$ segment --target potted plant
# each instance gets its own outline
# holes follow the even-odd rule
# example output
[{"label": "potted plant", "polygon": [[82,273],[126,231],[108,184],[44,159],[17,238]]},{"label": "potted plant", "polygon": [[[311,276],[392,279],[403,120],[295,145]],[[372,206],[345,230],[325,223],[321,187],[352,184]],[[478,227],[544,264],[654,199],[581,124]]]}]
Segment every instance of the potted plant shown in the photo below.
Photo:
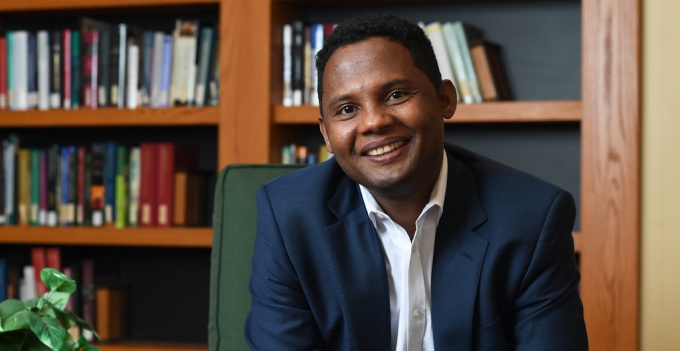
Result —
[{"label": "potted plant", "polygon": [[100,350],[80,334],[78,338],[72,338],[67,329],[74,327],[92,331],[95,336],[99,338],[93,327],[74,314],[64,310],[70,296],[76,289],[76,282],[54,268],[44,268],[39,275],[49,291],[43,295],[25,302],[15,299],[10,299],[0,302],[0,350],[7,351],[86,351]]}]

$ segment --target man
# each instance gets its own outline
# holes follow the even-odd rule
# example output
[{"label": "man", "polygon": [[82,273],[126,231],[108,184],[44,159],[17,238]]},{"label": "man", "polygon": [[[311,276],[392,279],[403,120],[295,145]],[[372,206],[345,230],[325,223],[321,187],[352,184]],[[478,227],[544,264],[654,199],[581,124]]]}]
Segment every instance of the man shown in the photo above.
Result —
[{"label": "man", "polygon": [[572,197],[557,187],[444,142],[444,120],[453,117],[458,99],[452,82],[441,79],[431,44],[418,26],[392,15],[364,15],[347,20],[336,28],[317,57],[321,114],[319,124],[328,150],[335,155],[330,161],[300,170],[263,185],[258,195],[258,224],[250,289],[252,302],[245,333],[251,348],[261,350],[582,350],[588,349],[571,234],[576,209]]}]

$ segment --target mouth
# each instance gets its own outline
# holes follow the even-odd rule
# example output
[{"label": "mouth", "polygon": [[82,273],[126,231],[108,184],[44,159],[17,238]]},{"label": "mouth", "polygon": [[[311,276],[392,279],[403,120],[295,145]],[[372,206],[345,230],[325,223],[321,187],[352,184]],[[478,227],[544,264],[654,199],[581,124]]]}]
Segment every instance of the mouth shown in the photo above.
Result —
[{"label": "mouth", "polygon": [[379,156],[388,153],[397,149],[404,145],[404,141],[399,141],[384,146],[369,150],[366,154],[369,156]]}]

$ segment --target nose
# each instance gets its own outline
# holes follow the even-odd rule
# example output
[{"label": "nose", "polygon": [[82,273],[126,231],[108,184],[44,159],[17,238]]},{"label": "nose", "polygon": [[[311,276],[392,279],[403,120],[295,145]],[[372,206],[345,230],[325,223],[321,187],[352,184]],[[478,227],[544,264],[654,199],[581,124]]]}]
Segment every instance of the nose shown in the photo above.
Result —
[{"label": "nose", "polygon": [[380,104],[370,105],[365,107],[361,116],[359,119],[359,132],[364,133],[379,133],[392,124],[394,120],[389,108]]}]

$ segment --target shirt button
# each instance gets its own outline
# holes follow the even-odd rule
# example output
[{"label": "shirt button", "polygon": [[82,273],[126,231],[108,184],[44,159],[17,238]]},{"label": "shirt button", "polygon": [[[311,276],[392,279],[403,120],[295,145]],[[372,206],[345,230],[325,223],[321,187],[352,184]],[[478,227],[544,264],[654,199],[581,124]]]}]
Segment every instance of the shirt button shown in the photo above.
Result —
[{"label": "shirt button", "polygon": [[413,318],[417,320],[421,320],[423,317],[423,313],[419,310],[415,310],[413,313]]}]

